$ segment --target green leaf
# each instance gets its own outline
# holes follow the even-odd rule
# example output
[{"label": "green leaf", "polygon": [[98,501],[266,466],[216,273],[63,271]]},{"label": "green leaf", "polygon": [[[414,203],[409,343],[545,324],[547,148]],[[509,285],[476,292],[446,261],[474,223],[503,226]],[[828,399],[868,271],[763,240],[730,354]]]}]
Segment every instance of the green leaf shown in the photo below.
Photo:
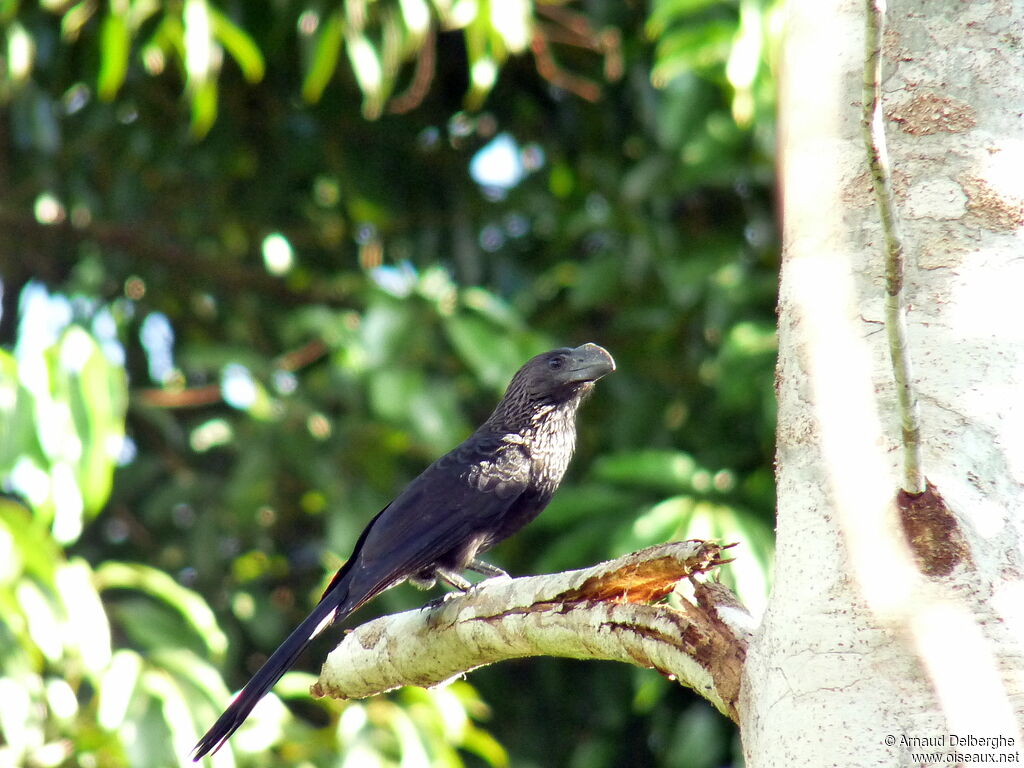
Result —
[{"label": "green leaf", "polygon": [[429,447],[433,455],[440,455],[465,438],[471,430],[460,409],[460,404],[453,385],[447,379],[427,383],[425,387],[416,390],[409,401],[411,424],[417,437]]},{"label": "green leaf", "polygon": [[590,519],[606,519],[613,513],[618,513],[624,510],[639,509],[645,502],[642,494],[610,484],[590,482],[564,489],[554,497],[542,515],[530,525],[532,529],[545,528],[554,531],[563,531],[580,522]]},{"label": "green leaf", "polygon": [[9,23],[14,17],[18,10],[19,0],[0,0],[0,23]]},{"label": "green leaf", "polygon": [[114,654],[109,665],[102,675],[98,689],[99,699],[97,719],[99,725],[109,731],[115,731],[124,723],[128,708],[137,687],[142,668],[142,658],[133,650],[121,649]]},{"label": "green leaf", "polygon": [[469,65],[469,88],[464,99],[465,107],[469,112],[479,109],[495,84],[499,67],[506,57],[506,53],[500,43],[497,50],[490,45],[490,28],[486,15],[478,13],[474,19],[464,30],[464,37]]},{"label": "green leaf", "polygon": [[39,449],[35,433],[35,411],[36,407],[32,393],[20,384],[17,361],[10,353],[0,349],[0,476],[7,475],[21,457],[28,453],[38,453]]},{"label": "green leaf", "polygon": [[217,671],[209,662],[188,649],[164,646],[154,650],[146,656],[146,661],[153,667],[158,668],[174,675],[179,681],[186,682],[210,701],[220,705],[229,692]]},{"label": "green leaf", "polygon": [[164,723],[171,735],[171,754],[187,755],[195,743],[197,735],[193,725],[188,699],[176,680],[162,671],[154,669],[146,669],[141,678],[141,686],[160,703]]},{"label": "green leaf", "polygon": [[406,421],[410,416],[413,398],[423,390],[425,384],[422,371],[394,366],[385,368],[370,375],[368,382],[368,392],[371,409],[378,416],[394,423]]},{"label": "green leaf", "polygon": [[425,0],[399,0],[399,4],[402,20],[408,33],[405,37],[406,43],[406,53],[410,55],[415,54],[420,48],[424,41],[430,25],[430,10]]},{"label": "green leaf", "polygon": [[644,450],[604,456],[598,459],[593,466],[592,475],[595,480],[608,482],[621,485],[643,487],[658,491],[694,491],[694,478],[699,471],[703,471],[692,457],[685,453],[674,451]]},{"label": "green leaf", "polygon": [[173,53],[184,62],[186,56],[185,43],[185,27],[180,15],[166,13],[157,25],[147,45],[153,46],[160,51],[169,55]]},{"label": "green leaf", "polygon": [[465,307],[478,313],[492,322],[504,329],[521,333],[528,329],[522,316],[507,302],[490,291],[480,287],[470,286],[463,289],[460,293],[460,299]]},{"label": "green leaf", "polygon": [[75,474],[86,514],[95,514],[104,506],[110,494],[118,451],[124,436],[124,422],[127,404],[127,382],[124,368],[110,362],[94,339],[80,326],[74,325],[67,330],[60,341],[60,376],[66,379],[66,393],[81,450]]},{"label": "green leaf", "polygon": [[658,543],[696,537],[688,533],[689,524],[697,503],[693,497],[681,495],[669,498],[648,508],[633,520],[624,538],[617,542],[618,548],[624,551],[631,551]]},{"label": "green leaf", "polygon": [[373,120],[380,116],[385,96],[382,64],[376,48],[366,35],[355,31],[351,25],[346,26],[346,51],[358,84],[363,94],[363,114],[368,120]]},{"label": "green leaf", "polygon": [[[615,549],[609,535],[609,526],[606,520],[594,518],[587,518],[581,520],[569,530],[561,532],[550,541],[546,541],[542,552],[534,561],[535,570],[541,573],[554,572],[572,568],[578,568],[585,564],[608,556]],[[617,549],[619,554],[630,551],[626,549]]]},{"label": "green leaf", "polygon": [[56,569],[62,558],[61,552],[40,520],[32,516],[26,508],[11,500],[0,498],[0,525],[4,526],[12,537],[15,549],[21,562],[21,569],[40,583],[50,588],[55,587]]},{"label": "green leaf", "polygon": [[669,157],[663,154],[653,154],[649,157],[644,159],[637,163],[624,174],[620,189],[624,201],[635,205],[640,204],[654,196],[668,184],[672,174],[676,171],[675,164]]},{"label": "green leaf", "polygon": [[20,552],[17,547],[14,537],[5,525],[0,525],[0,588],[8,587],[16,583],[22,572],[23,565]]},{"label": "green leaf", "polygon": [[656,51],[656,62],[651,74],[651,81],[660,87],[666,84],[680,74],[694,70],[701,71],[713,66],[724,64],[729,55],[737,26],[734,21],[721,21],[717,20],[689,27],[678,28],[668,32],[659,41]]},{"label": "green leaf", "polygon": [[497,39],[502,50],[500,57],[503,62],[508,53],[521,53],[528,47],[532,34],[532,3],[522,0],[494,0],[488,3],[489,15],[488,24],[492,37]]},{"label": "green leaf", "polygon": [[15,594],[20,610],[27,622],[29,636],[38,649],[49,662],[56,663],[63,655],[63,633],[61,627],[61,620],[51,594],[45,592],[33,581],[24,578],[16,587]]},{"label": "green leaf", "polygon": [[427,379],[419,369],[391,366],[372,373],[367,380],[371,409],[382,418],[411,430],[419,441],[439,452],[446,450],[465,437],[469,430],[459,407],[459,403],[451,382]]},{"label": "green leaf", "polygon": [[219,41],[240,67],[246,80],[251,83],[259,82],[263,78],[265,71],[265,62],[261,51],[250,35],[215,7],[209,6],[211,29],[214,37]]},{"label": "green leaf", "polygon": [[495,328],[493,324],[485,319],[464,313],[460,313],[445,318],[444,327],[449,339],[461,358],[484,384],[494,389],[503,389],[522,362],[519,351],[514,344],[509,344],[507,334]]},{"label": "green leaf", "polygon": [[380,57],[383,76],[383,86],[384,96],[389,95],[394,85],[396,75],[402,62],[405,45],[405,27],[401,20],[399,15],[388,8],[384,8],[380,19],[381,27],[381,50]]},{"label": "green leaf", "polygon": [[459,746],[463,749],[474,754],[487,764],[496,768],[503,768],[510,764],[509,756],[505,748],[493,735],[479,728],[471,726],[467,729]]},{"label": "green leaf", "polygon": [[399,744],[404,764],[411,766],[424,766],[430,764],[425,742],[416,725],[403,709],[396,706],[389,707],[388,717],[386,722],[397,738]]},{"label": "green leaf", "polygon": [[166,605],[141,597],[125,596],[112,601],[110,607],[110,619],[119,636],[126,638],[131,645],[138,648],[148,656],[169,646],[177,647],[181,645],[198,649],[202,647],[193,635],[187,632],[188,627],[175,612],[168,610]]},{"label": "green leaf", "polygon": [[99,674],[109,665],[111,657],[111,634],[106,612],[92,581],[92,571],[84,560],[77,558],[71,562],[62,564],[57,570],[56,583],[67,619],[67,630],[64,634],[66,646],[74,649],[88,673]]},{"label": "green leaf", "polygon": [[737,560],[721,573],[723,581],[737,592],[744,603],[756,612],[763,608],[770,581],[770,569],[773,556],[773,536],[769,525],[750,511],[732,506],[699,500],[689,495],[679,495],[667,499],[651,507],[634,521],[630,527],[616,542],[616,548],[622,551],[629,551],[670,540],[699,539],[739,544],[732,552]]},{"label": "green leaf", "polygon": [[131,44],[130,31],[126,15],[110,12],[104,18],[101,30],[100,53],[100,68],[97,81],[97,89],[99,97],[107,102],[113,100],[124,81],[127,73]]},{"label": "green leaf", "polygon": [[216,80],[210,79],[196,84],[191,88],[190,97],[191,112],[190,133],[195,138],[202,138],[209,131],[216,119],[218,108],[218,92]]},{"label": "green leaf", "polygon": [[3,696],[0,696],[0,732],[3,736],[5,749],[18,754],[29,754],[41,744],[45,738],[39,711],[33,698],[37,681],[27,677],[20,678],[4,678],[3,683]]},{"label": "green leaf", "polygon": [[133,563],[123,563],[108,561],[98,567],[94,576],[96,587],[100,592],[110,589],[128,589],[135,590],[165,603],[176,610],[206,647],[213,658],[219,658],[227,649],[227,638],[221,630],[211,609],[198,594],[182,586],[164,572],[145,565]]},{"label": "green leaf", "polygon": [[311,686],[317,682],[317,675],[305,672],[292,670],[283,676],[280,681],[276,684],[274,690],[277,695],[284,698],[302,698],[308,700]]},{"label": "green leaf", "polygon": [[[61,19],[61,37],[66,41],[73,41],[78,39],[84,27],[97,12],[97,3],[87,0],[82,0],[63,11],[63,15]],[[66,4],[59,1],[49,0],[50,5],[54,6],[50,10],[57,11],[60,5],[62,9]],[[43,5],[48,3],[44,0]]]},{"label": "green leaf", "polygon": [[660,38],[670,26],[678,24],[693,23],[693,17],[699,12],[722,5],[721,0],[655,0],[646,25],[646,32],[649,38],[654,39]]},{"label": "green leaf", "polygon": [[302,85],[302,97],[308,103],[318,102],[326,86],[336,70],[342,46],[344,31],[344,18],[339,10],[328,16],[320,26],[310,64]]},{"label": "green leaf", "polygon": [[613,252],[605,254],[597,254],[588,261],[585,269],[581,269],[578,278],[571,286],[569,298],[574,308],[587,309],[598,307],[607,302],[614,303],[616,296],[622,291],[623,261],[621,253]]}]

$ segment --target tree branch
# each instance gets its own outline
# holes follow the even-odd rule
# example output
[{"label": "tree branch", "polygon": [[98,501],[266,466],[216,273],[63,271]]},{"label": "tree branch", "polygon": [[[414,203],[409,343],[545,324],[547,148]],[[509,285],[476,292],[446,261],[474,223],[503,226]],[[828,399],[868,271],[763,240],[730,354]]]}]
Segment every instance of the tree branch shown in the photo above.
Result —
[{"label": "tree branch", "polygon": [[881,87],[882,46],[885,22],[886,0],[866,0],[865,66],[863,81],[862,122],[876,202],[879,210],[885,243],[887,291],[885,305],[886,327],[902,429],[903,463],[903,490],[913,495],[922,494],[927,488],[922,468],[921,445],[917,398],[912,383],[911,365],[907,341],[906,316],[902,296],[904,280],[904,248],[895,209],[890,167],[884,130]]},{"label": "tree branch", "polygon": [[[749,635],[749,616],[723,585],[698,583],[694,577],[729,560],[721,560],[723,546],[701,540],[658,545],[584,570],[506,580],[491,579],[465,594],[454,594],[438,605],[375,619],[349,633],[327,659],[311,694],[341,699],[369,697],[404,685],[434,686],[479,667],[502,660],[540,655],[620,661],[652,669],[697,691],[735,722],[741,672]],[[697,604],[682,599],[682,608],[648,604],[669,595],[683,578],[693,581]]]},{"label": "tree branch", "polygon": [[[188,388],[174,388],[166,387],[144,388],[133,391],[133,397],[139,402],[149,407],[174,409],[203,407],[221,402],[223,398],[221,384],[210,384]],[[313,339],[300,347],[279,356],[272,362],[277,369],[292,372],[297,371],[317,361],[329,352],[326,344],[320,339]]]},{"label": "tree branch", "polygon": [[[10,239],[21,239],[34,246],[45,238],[62,238],[70,247],[45,249],[37,247],[20,249],[16,256],[23,259],[22,251],[33,253],[33,270],[61,274],[78,258],[76,246],[88,242],[95,243],[107,251],[119,251],[130,255],[140,263],[150,262],[162,265],[177,273],[187,274],[192,285],[204,280],[231,294],[255,293],[286,306],[300,305],[315,302],[333,306],[350,307],[352,303],[349,289],[319,282],[306,286],[293,286],[287,281],[258,269],[216,258],[208,258],[176,243],[169,237],[151,234],[155,227],[138,224],[129,227],[111,223],[94,222],[84,227],[77,227],[67,220],[51,224],[40,224],[30,213],[0,208],[0,232]],[[62,255],[51,263],[39,264],[50,252]]]}]

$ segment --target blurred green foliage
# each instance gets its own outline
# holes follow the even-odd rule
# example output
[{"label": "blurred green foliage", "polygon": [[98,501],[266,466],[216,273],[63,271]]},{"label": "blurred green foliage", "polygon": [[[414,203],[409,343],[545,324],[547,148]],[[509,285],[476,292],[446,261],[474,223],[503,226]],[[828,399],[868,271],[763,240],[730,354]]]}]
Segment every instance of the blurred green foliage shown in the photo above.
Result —
[{"label": "blurred green foliage", "polygon": [[[771,0],[655,0],[650,7],[600,0],[583,5],[471,0],[365,0],[262,3],[140,0],[0,2],[0,489],[0,765],[155,766],[179,764],[231,695],[309,608],[368,520],[409,480],[481,422],[522,360],[551,346],[595,341],[611,349],[619,365],[581,412],[578,457],[548,512],[491,556],[514,574],[574,568],[670,538],[705,537],[742,542],[724,575],[752,607],[762,604],[770,579],[776,238],[772,203],[773,98],[769,56],[777,13]],[[302,765],[712,766],[736,759],[732,728],[695,696],[646,670],[545,659],[498,665],[438,691],[409,690],[365,702],[310,702],[306,691],[330,641],[323,641],[282,682],[215,760],[224,763]],[[384,595],[362,615],[419,605],[424,597],[405,586]]]}]

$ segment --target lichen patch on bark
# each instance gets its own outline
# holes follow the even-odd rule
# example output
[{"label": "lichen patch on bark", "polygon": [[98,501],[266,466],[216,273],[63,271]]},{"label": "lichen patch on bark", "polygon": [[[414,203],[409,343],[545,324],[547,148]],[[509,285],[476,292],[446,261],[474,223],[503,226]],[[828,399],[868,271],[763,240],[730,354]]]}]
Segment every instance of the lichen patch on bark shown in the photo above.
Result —
[{"label": "lichen patch on bark", "polygon": [[921,92],[916,94],[907,101],[889,106],[886,110],[886,116],[888,120],[897,124],[903,132],[916,136],[943,133],[963,133],[975,127],[977,123],[975,110],[971,105],[950,97],[927,92]]},{"label": "lichen patch on bark", "polygon": [[984,179],[970,176],[960,178],[960,183],[967,196],[967,210],[971,218],[982,228],[995,232],[1014,232],[1024,224],[1024,201],[1003,196],[990,187]]}]

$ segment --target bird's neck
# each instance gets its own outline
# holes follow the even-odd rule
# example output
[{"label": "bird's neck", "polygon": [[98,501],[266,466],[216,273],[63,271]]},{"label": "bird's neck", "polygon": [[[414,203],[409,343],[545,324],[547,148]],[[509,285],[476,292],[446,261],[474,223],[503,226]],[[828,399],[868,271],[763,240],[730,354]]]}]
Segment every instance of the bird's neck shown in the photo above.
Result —
[{"label": "bird's neck", "polygon": [[522,424],[516,432],[535,441],[555,440],[556,435],[566,436],[573,444],[575,440],[575,426],[577,410],[581,398],[577,397],[571,401],[562,403],[539,406],[536,410],[531,413],[528,423]]},{"label": "bird's neck", "polygon": [[517,435],[532,439],[546,436],[558,431],[567,431],[574,440],[575,434],[575,421],[577,409],[590,387],[581,386],[569,399],[549,402],[534,402],[527,404],[516,398],[505,397],[479,430],[495,434]]}]

